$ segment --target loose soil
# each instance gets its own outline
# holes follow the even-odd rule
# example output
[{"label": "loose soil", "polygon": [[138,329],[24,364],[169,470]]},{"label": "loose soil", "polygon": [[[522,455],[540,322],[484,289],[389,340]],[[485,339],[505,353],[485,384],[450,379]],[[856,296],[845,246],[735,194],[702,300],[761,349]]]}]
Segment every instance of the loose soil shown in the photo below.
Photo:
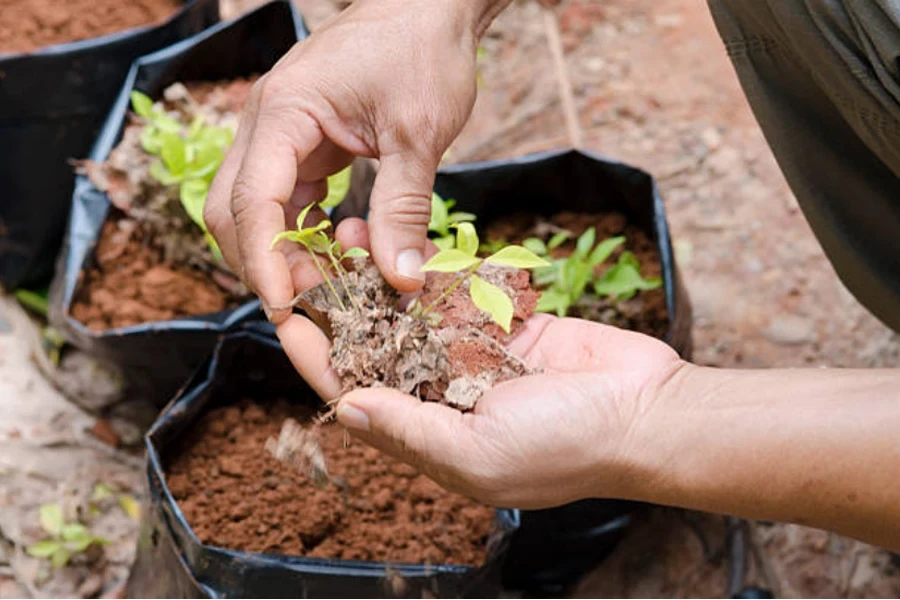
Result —
[{"label": "loose soil", "polygon": [[33,51],[41,47],[97,37],[140,26],[162,22],[174,13],[184,3],[178,0],[0,0],[0,53],[16,53]]},{"label": "loose soil", "polygon": [[[141,124],[134,119],[126,128],[122,140],[105,163],[83,162],[80,168],[98,188],[106,192],[114,208],[101,231],[93,259],[82,276],[82,284],[73,303],[72,316],[94,331],[216,312],[237,306],[249,297],[249,292],[223,261],[215,260],[202,232],[185,213],[179,199],[177,186],[163,186],[149,175],[149,165],[154,159],[140,148]],[[253,82],[251,78],[225,82],[202,82],[171,86],[164,93],[166,109],[171,112],[192,115],[201,114],[208,123],[236,128],[239,110],[248,96]]]},{"label": "loose soil", "polygon": [[[656,244],[642,229],[630,224],[624,215],[617,213],[584,214],[562,211],[546,221],[533,215],[518,214],[491,224],[486,231],[486,239],[503,239],[511,243],[519,243],[529,237],[537,237],[547,241],[556,231],[567,230],[573,234],[572,238],[553,252],[555,257],[568,256],[574,249],[576,239],[590,227],[595,227],[598,241],[611,237],[625,235],[626,241],[597,271],[601,272],[616,262],[623,251],[632,251],[641,263],[641,273],[644,278],[660,278],[662,274],[661,260]],[[582,318],[640,332],[662,339],[668,331],[669,321],[664,288],[638,292],[632,299],[616,302],[587,293],[579,303],[571,308],[568,316]]]},{"label": "loose soil", "polygon": [[305,471],[275,459],[265,448],[269,438],[276,437],[287,419],[309,422],[310,409],[281,401],[265,404],[246,399],[236,405],[211,410],[197,422],[167,469],[167,484],[197,536],[203,543],[236,550],[337,559],[416,563],[476,565],[483,563],[494,517],[494,510],[444,490],[425,476],[363,444],[349,441],[339,425],[316,427],[315,433],[334,483],[320,488]]},{"label": "loose soil", "polygon": [[377,268],[368,260],[356,259],[347,281],[348,294],[337,280],[332,283],[341,296],[340,306],[330,288],[324,283],[297,298],[305,311],[332,334],[331,364],[342,380],[344,391],[365,387],[390,387],[426,400],[441,402],[463,411],[472,410],[482,394],[497,384],[532,372],[523,362],[508,351],[505,345],[533,313],[539,295],[530,286],[528,272],[484,264],[476,271],[479,276],[501,289],[512,299],[514,311],[509,335],[494,323],[488,315],[476,307],[470,298],[468,279],[441,299],[441,294],[459,278],[458,274],[429,274],[419,302],[420,307],[434,306],[429,318],[415,316],[400,308],[400,296],[383,278]]}]

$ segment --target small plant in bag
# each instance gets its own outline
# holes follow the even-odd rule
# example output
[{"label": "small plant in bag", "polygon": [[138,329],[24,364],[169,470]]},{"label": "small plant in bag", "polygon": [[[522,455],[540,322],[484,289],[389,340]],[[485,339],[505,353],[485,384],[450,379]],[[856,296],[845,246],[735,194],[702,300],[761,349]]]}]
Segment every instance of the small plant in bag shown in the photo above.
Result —
[{"label": "small plant in bag", "polygon": [[476,221],[476,216],[470,213],[457,211],[451,212],[456,204],[455,199],[443,200],[437,193],[433,191],[431,215],[428,229],[431,234],[432,240],[439,249],[444,250],[453,248],[457,238],[453,230],[461,223],[470,223]]}]

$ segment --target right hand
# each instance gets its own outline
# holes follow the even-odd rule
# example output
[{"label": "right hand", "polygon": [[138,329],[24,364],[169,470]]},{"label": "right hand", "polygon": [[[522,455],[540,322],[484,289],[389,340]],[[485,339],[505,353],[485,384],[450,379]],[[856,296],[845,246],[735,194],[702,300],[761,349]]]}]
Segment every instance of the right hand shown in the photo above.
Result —
[{"label": "right hand", "polygon": [[[441,157],[469,117],[476,96],[475,71],[478,16],[465,0],[359,0],[297,45],[256,83],[243,112],[237,136],[211,187],[204,218],[231,268],[260,296],[270,320],[282,325],[292,312],[285,307],[297,293],[321,281],[305,252],[296,246],[270,251],[270,243],[276,234],[292,226],[300,209],[325,197],[327,177],[349,165],[355,155],[379,159],[380,165],[371,196],[368,237],[363,222],[348,218],[334,234],[347,247],[365,244],[370,236],[373,259],[390,284],[402,292],[419,290],[433,182]],[[325,216],[314,211],[310,218],[317,221]]]}]

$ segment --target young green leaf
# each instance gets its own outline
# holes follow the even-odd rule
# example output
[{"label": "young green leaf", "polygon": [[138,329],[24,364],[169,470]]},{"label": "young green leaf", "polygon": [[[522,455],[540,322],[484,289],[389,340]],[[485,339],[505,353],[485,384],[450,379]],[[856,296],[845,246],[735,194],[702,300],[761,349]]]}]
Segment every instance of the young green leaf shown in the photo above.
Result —
[{"label": "young green leaf", "polygon": [[494,321],[498,323],[505,332],[509,333],[514,310],[512,301],[503,290],[473,274],[470,280],[470,294],[474,304],[483,311],[488,313]]},{"label": "young green leaf", "polygon": [[64,541],[73,541],[90,535],[88,529],[83,525],[79,523],[68,523],[63,526],[61,532],[61,536]]},{"label": "young green leaf", "polygon": [[476,215],[466,212],[453,212],[448,215],[447,219],[451,223],[473,222],[477,219]]},{"label": "young green leaf", "polygon": [[644,291],[658,288],[661,284],[660,279],[643,279],[638,269],[632,264],[626,262],[617,264],[609,269],[601,278],[594,283],[594,291],[598,295],[624,300],[631,298],[638,291]]},{"label": "young green leaf", "polygon": [[205,231],[207,230],[203,217],[203,212],[209,189],[209,183],[201,179],[193,179],[182,182],[180,189],[180,200],[186,212],[193,222]]},{"label": "young green leaf", "polygon": [[354,247],[349,249],[343,254],[341,258],[365,258],[369,256],[369,252],[364,249],[360,247]]},{"label": "young green leaf", "polygon": [[609,258],[613,251],[625,242],[625,236],[618,236],[620,237],[609,238],[599,243],[591,252],[588,259],[589,264],[593,267],[601,264]]},{"label": "young green leaf", "polygon": [[562,231],[553,235],[547,243],[548,250],[553,250],[561,245],[571,237],[571,233],[567,231]]},{"label": "young green leaf", "polygon": [[132,107],[135,113],[139,116],[150,119],[153,107],[153,102],[151,98],[145,94],[136,90],[131,92],[130,96]]},{"label": "young green leaf", "polygon": [[314,204],[312,203],[304,207],[298,215],[296,222],[296,228],[298,232],[304,230],[304,224],[307,216],[314,206]]},{"label": "young green leaf", "polygon": [[51,559],[51,563],[54,568],[61,568],[65,566],[68,562],[71,557],[71,553],[67,549],[63,547],[58,547],[54,554],[52,555]]},{"label": "young green leaf", "polygon": [[40,507],[39,512],[39,517],[42,528],[49,534],[54,537],[60,535],[64,524],[64,520],[62,508],[59,504],[45,504]]},{"label": "young green leaf", "polygon": [[134,497],[128,494],[123,494],[118,497],[119,507],[134,521],[139,522],[141,513],[140,505]]},{"label": "young green leaf", "polygon": [[618,264],[627,265],[633,266],[636,270],[640,271],[640,263],[636,256],[630,251],[626,251],[621,254],[619,259]]},{"label": "young green leaf", "polygon": [[164,185],[173,185],[179,183],[181,178],[170,173],[160,160],[154,160],[149,167],[149,172],[151,176]]},{"label": "young green leaf", "polygon": [[346,197],[349,192],[351,183],[351,165],[327,178],[328,193],[326,197],[320,204],[321,209],[331,209],[340,205]]},{"label": "young green leaf", "polygon": [[177,134],[169,133],[163,133],[160,137],[162,145],[160,155],[165,166],[172,175],[179,176],[184,174],[187,163],[185,142]]},{"label": "young green leaf", "polygon": [[569,295],[555,287],[543,291],[538,301],[535,311],[543,313],[555,313],[560,317],[565,317],[571,304]]},{"label": "young green leaf", "polygon": [[533,237],[523,240],[522,245],[524,247],[538,256],[545,256],[548,252],[548,248],[544,241],[538,238]]},{"label": "young green leaf", "polygon": [[37,558],[47,558],[53,555],[60,546],[59,542],[52,540],[43,540],[31,545],[26,548],[26,552],[31,556]]},{"label": "young green leaf", "polygon": [[555,282],[559,278],[559,274],[566,262],[566,259],[554,259],[550,266],[536,268],[532,271],[534,284],[540,286],[547,286]]},{"label": "young green leaf", "polygon": [[448,250],[454,248],[456,240],[455,236],[451,235],[442,237],[432,240],[439,250]]},{"label": "young green leaf", "polygon": [[429,259],[421,269],[422,272],[457,272],[474,266],[480,264],[481,260],[457,249],[449,249],[440,251]]},{"label": "young green leaf", "polygon": [[102,501],[112,496],[113,492],[109,485],[102,483],[97,483],[94,487],[91,499],[96,502]]},{"label": "young green leaf", "polygon": [[456,247],[461,251],[471,256],[476,256],[479,246],[479,241],[477,233],[474,227],[471,223],[466,222],[453,225],[457,230]]},{"label": "young green leaf", "polygon": [[494,254],[485,259],[486,262],[515,268],[528,269],[549,266],[548,262],[531,251],[521,246],[512,245],[503,248]]},{"label": "young green leaf", "polygon": [[596,232],[594,227],[590,227],[579,237],[576,243],[576,248],[573,254],[579,258],[582,259],[587,257],[594,245],[596,237]]},{"label": "young green leaf", "polygon": [[449,235],[449,217],[447,205],[437,193],[433,191],[431,205],[431,215],[428,230],[438,234],[442,237]]}]

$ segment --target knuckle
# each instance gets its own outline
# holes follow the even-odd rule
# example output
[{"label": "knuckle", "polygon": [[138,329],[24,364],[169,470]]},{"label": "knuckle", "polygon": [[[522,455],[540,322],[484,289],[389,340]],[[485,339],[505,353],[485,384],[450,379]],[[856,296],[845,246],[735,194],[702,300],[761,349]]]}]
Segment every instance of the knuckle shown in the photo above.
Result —
[{"label": "knuckle", "polygon": [[404,226],[427,227],[431,216],[431,198],[423,195],[413,193],[392,198],[381,203],[374,203],[371,207],[371,211],[376,218],[381,218],[394,224]]}]

